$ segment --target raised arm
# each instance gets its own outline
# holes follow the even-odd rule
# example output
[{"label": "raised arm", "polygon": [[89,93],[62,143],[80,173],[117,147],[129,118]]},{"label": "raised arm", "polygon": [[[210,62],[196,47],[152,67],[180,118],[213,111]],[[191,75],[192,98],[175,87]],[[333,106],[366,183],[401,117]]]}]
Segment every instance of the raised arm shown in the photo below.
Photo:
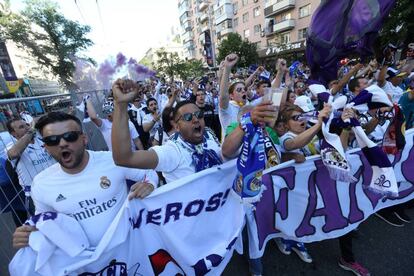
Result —
[{"label": "raised arm", "polygon": [[220,84],[219,105],[221,109],[227,109],[229,104],[230,99],[229,94],[228,87],[229,89],[229,78],[232,67],[236,64],[238,60],[238,56],[235,54],[229,54],[225,59],[223,71]]},{"label": "raised arm", "polygon": [[278,59],[276,67],[277,72],[275,77],[271,84],[271,87],[274,88],[279,88],[281,85],[283,77],[286,73],[288,71],[286,63],[286,60],[282,59]]},{"label": "raised arm", "polygon": [[315,125],[301,133],[297,136],[295,138],[286,140],[284,144],[284,147],[289,151],[301,148],[307,145],[313,138],[318,132],[321,128],[322,124],[322,119],[325,118],[329,117],[329,115],[331,111],[331,106],[326,104],[325,103],[324,109],[320,111],[318,117],[318,121]]},{"label": "raised arm", "polygon": [[8,158],[11,160],[13,160],[19,157],[26,148],[28,144],[32,141],[35,135],[35,131],[31,129],[21,138],[9,149],[7,151]]},{"label": "raised arm", "polygon": [[334,95],[336,94],[345,87],[347,83],[348,83],[352,76],[354,76],[360,69],[364,67],[363,64],[359,63],[358,63],[347,73],[339,80],[338,85],[334,86],[331,91],[332,95]]},{"label": "raised arm", "polygon": [[147,151],[144,150],[132,151],[130,145],[130,139],[131,139],[129,131],[127,107],[128,103],[133,101],[139,91],[134,88],[134,81],[117,80],[114,84],[112,88],[114,96],[114,109],[112,131],[112,152],[114,160],[117,165],[128,167],[144,169],[154,169],[158,163],[158,158],[155,152],[151,150]]},{"label": "raised arm", "polygon": [[253,83],[254,79],[258,76],[264,71],[264,67],[263,66],[259,66],[248,78],[245,82],[245,86],[248,87]]},{"label": "raised arm", "polygon": [[89,116],[92,121],[96,126],[101,127],[102,125],[102,121],[98,116],[96,111],[90,98],[86,98],[85,101],[86,103]]}]

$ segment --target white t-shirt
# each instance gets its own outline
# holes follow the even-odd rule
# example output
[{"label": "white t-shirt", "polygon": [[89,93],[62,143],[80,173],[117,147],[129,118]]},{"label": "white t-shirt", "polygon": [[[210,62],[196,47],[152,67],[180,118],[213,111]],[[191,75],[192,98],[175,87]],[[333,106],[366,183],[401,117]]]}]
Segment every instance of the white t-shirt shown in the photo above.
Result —
[{"label": "white t-shirt", "polygon": [[[25,186],[31,186],[34,177],[39,173],[45,169],[56,163],[56,162],[53,158],[46,150],[43,143],[40,139],[40,137],[36,136],[33,144],[29,144],[20,156],[20,159],[18,158],[11,160],[11,162],[16,171],[18,175],[20,185]],[[13,141],[9,143],[6,147],[6,154],[9,149],[18,141],[14,138],[12,138]],[[17,163],[17,169],[16,166],[16,161]]]},{"label": "white t-shirt", "polygon": [[145,170],[133,169],[116,166],[114,163],[111,152],[98,152],[88,151],[89,155],[89,160],[87,165],[83,171],[77,174],[69,174],[63,171],[61,167],[58,163],[43,171],[34,178],[32,189],[32,196],[35,206],[35,214],[50,211],[63,213],[73,217],[80,223],[89,239],[91,245],[96,246],[118,212],[127,197],[127,187],[126,180],[142,181],[147,180],[156,187],[158,182],[158,178],[155,172],[151,170]]},{"label": "white t-shirt", "polygon": [[162,136],[162,140],[161,144],[159,140],[159,129],[157,129],[155,134],[154,136],[154,140],[155,140],[159,143],[160,143],[160,145],[163,145],[167,143],[169,139],[170,136],[164,131],[162,131],[163,135]]},{"label": "white t-shirt", "polygon": [[[161,146],[155,146],[150,149],[155,151],[158,157],[158,162],[157,166],[154,170],[162,172],[165,178],[167,183],[195,173],[195,167],[193,163],[192,156],[193,150],[183,143],[180,137],[176,139],[171,139]],[[208,133],[207,144],[207,148],[214,150],[221,158],[221,148],[219,143],[215,137],[211,133],[207,132]]]},{"label": "white t-shirt", "polygon": [[[298,136],[292,132],[289,131],[283,135],[280,139],[281,151],[283,153],[288,153],[286,152],[293,153],[299,153],[304,155],[305,157],[313,155],[316,151],[318,153],[320,152],[320,148],[318,140],[316,137],[307,145],[306,146],[299,149],[291,150],[287,150],[285,147],[285,142],[290,139],[293,139]],[[313,147],[313,149],[310,148]]]},{"label": "white t-shirt", "polygon": [[[107,119],[100,119],[102,120],[102,124],[99,128],[109,149],[109,151],[112,151],[111,132],[112,130],[112,122],[111,122]],[[139,137],[139,135],[135,127],[132,122],[128,120],[130,134],[131,140],[131,147],[132,151],[136,150],[135,144],[134,144],[133,140]]]},{"label": "white t-shirt", "polygon": [[[156,122],[150,130],[149,133],[151,138],[153,138],[155,135],[157,130],[161,125],[161,124],[160,120]],[[153,119],[153,114],[149,113],[144,116],[143,123],[148,123],[152,121]]]},{"label": "white t-shirt", "polygon": [[398,86],[394,86],[391,82],[387,81],[386,81],[383,87],[381,87],[386,93],[392,97],[392,102],[394,103],[398,103],[404,91]]},{"label": "white t-shirt", "polygon": [[[222,133],[225,134],[226,132],[227,127],[232,123],[237,121],[238,114],[240,110],[241,107],[235,103],[231,101],[230,100],[228,107],[225,109],[219,107],[219,117],[220,123],[222,127]],[[223,137],[224,139],[224,135],[222,135]]]}]

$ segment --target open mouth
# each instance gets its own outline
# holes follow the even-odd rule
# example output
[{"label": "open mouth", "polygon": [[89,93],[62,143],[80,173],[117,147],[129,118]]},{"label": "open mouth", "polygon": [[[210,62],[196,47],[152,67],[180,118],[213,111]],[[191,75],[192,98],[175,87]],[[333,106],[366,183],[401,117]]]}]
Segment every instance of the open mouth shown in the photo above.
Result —
[{"label": "open mouth", "polygon": [[243,95],[242,98],[244,100],[248,99],[247,98],[247,95]]},{"label": "open mouth", "polygon": [[63,150],[61,153],[63,163],[64,162],[69,162],[71,160],[71,156],[72,156],[71,152],[67,150]]},{"label": "open mouth", "polygon": [[306,127],[306,122],[304,121],[302,121],[300,125],[303,129],[304,128]]},{"label": "open mouth", "polygon": [[201,133],[202,128],[200,127],[202,126],[198,126],[193,128],[194,133],[198,134]]}]

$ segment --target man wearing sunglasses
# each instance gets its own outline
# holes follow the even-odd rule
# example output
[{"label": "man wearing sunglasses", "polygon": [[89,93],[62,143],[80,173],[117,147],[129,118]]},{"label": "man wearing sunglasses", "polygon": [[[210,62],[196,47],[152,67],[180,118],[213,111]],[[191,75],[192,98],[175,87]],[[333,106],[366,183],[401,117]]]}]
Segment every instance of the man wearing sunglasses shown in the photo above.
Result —
[{"label": "man wearing sunglasses", "polygon": [[133,152],[124,143],[130,139],[125,127],[128,121],[126,110],[128,103],[134,98],[138,92],[134,87],[133,82],[126,80],[118,80],[113,84],[114,101],[115,105],[113,131],[112,133],[113,149],[113,156],[116,164],[122,166],[146,169],[153,169],[163,173],[167,183],[178,179],[221,163],[221,151],[219,143],[213,134],[205,129],[204,115],[198,106],[190,101],[183,101],[178,103],[174,108],[173,115],[177,132],[174,139],[170,139],[167,143],[161,146],[155,146],[149,150]]},{"label": "man wearing sunglasses", "polygon": [[[155,172],[151,170],[142,170],[123,168],[114,165],[111,152],[95,152],[86,150],[87,137],[82,131],[81,123],[77,117],[61,112],[52,112],[38,119],[36,127],[42,136],[46,149],[58,163],[39,173],[33,181],[32,197],[35,204],[35,213],[52,212],[59,212],[72,216],[80,223],[92,246],[96,246],[122,206],[128,195],[126,180],[138,181],[131,188],[130,199],[136,197],[142,198],[150,194],[158,184],[158,178]],[[34,227],[26,225],[16,229],[12,239],[14,247],[19,248],[27,246],[30,232],[35,231]]]},{"label": "man wearing sunglasses", "polygon": [[6,153],[18,176],[20,185],[26,188],[27,193],[30,193],[30,188],[34,177],[42,171],[55,163],[51,155],[45,150],[44,145],[40,138],[36,136],[36,131],[29,126],[23,119],[17,118],[7,121],[7,129],[13,138],[11,143],[6,146]]}]

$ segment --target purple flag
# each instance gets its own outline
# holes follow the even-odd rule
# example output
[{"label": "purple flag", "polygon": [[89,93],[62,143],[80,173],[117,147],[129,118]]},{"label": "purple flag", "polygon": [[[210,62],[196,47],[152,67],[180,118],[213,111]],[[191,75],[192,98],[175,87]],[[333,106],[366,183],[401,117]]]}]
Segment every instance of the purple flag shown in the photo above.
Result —
[{"label": "purple flag", "polygon": [[334,1],[322,0],[321,4],[314,13],[308,32],[306,55],[307,61],[311,69],[311,78],[317,80],[326,85],[328,82],[337,78],[338,61],[352,53],[358,53],[362,58],[372,54],[372,46],[385,18],[389,13],[396,1],[394,0],[352,0]]}]

